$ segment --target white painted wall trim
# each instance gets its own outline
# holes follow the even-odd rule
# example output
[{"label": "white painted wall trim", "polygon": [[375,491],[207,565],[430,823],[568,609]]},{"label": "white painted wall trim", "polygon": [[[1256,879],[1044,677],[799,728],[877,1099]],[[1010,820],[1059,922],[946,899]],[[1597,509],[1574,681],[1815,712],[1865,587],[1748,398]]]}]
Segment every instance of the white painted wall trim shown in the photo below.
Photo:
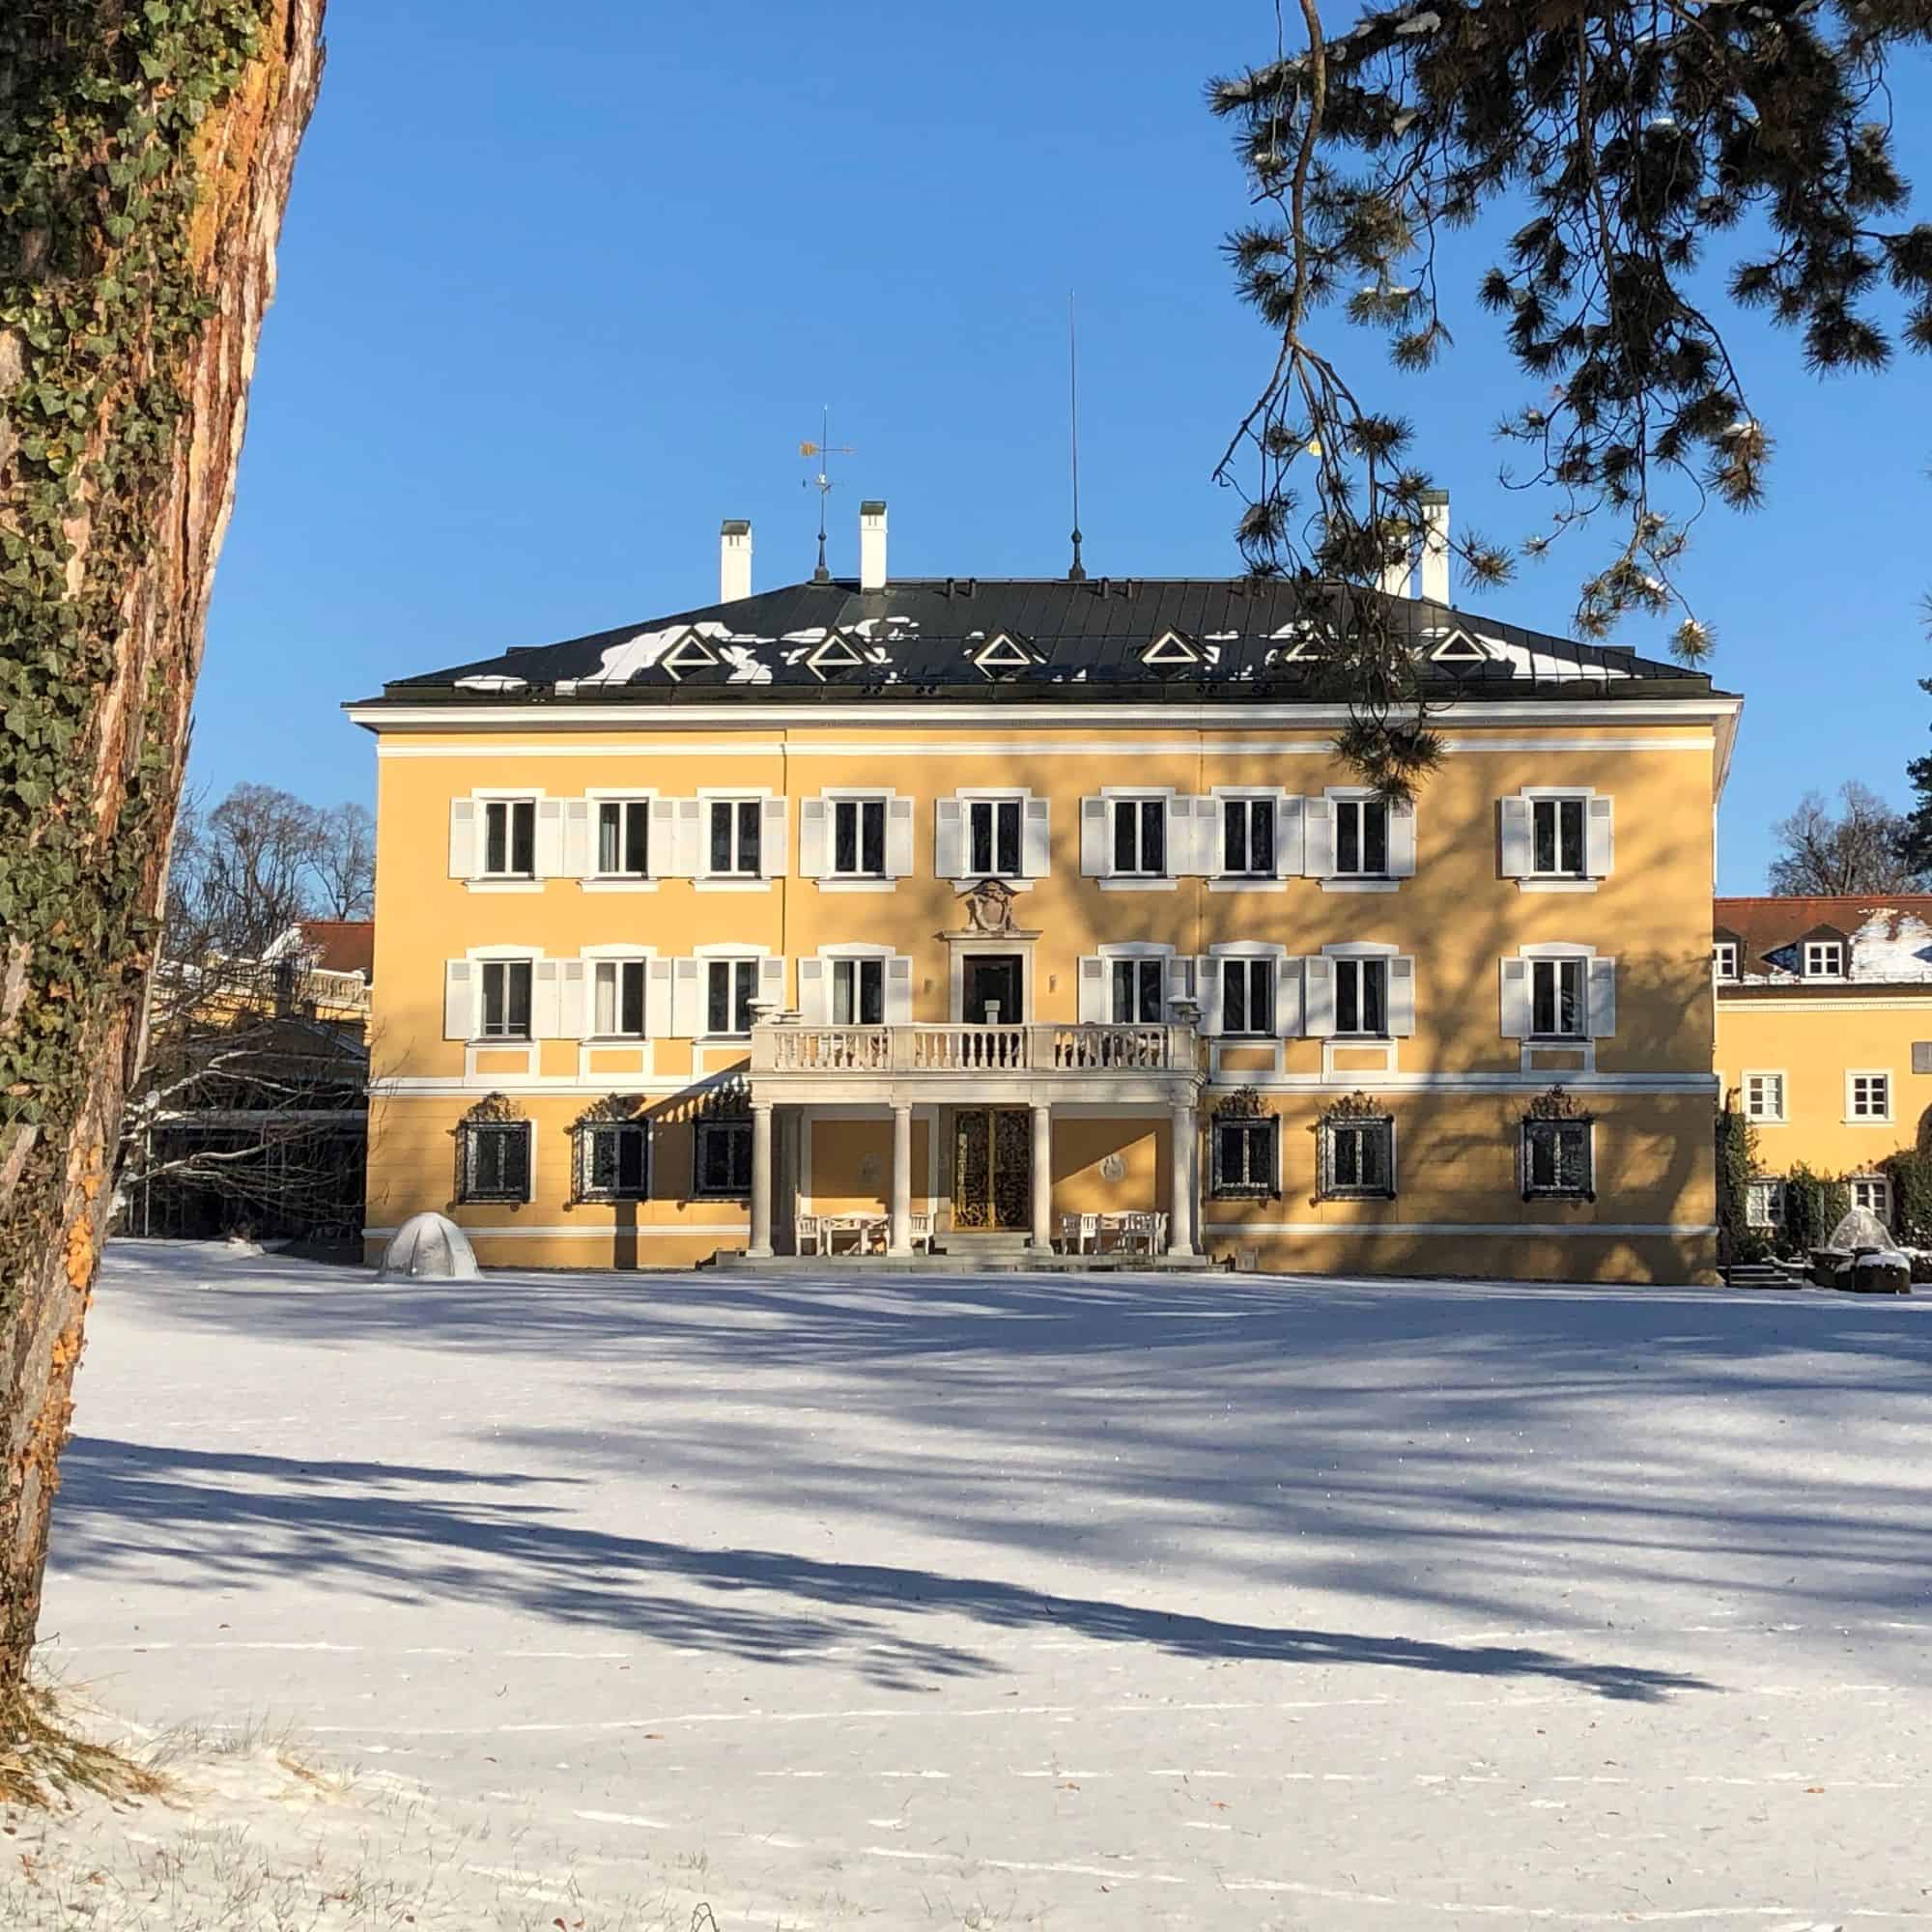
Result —
[{"label": "white painted wall trim", "polygon": [[1346,1221],[1324,1222],[1273,1222],[1204,1221],[1202,1235],[1233,1237],[1258,1235],[1390,1236],[1444,1235],[1564,1239],[1643,1236],[1706,1236],[1718,1234],[1717,1224],[1482,1224],[1440,1222],[1426,1223]]}]

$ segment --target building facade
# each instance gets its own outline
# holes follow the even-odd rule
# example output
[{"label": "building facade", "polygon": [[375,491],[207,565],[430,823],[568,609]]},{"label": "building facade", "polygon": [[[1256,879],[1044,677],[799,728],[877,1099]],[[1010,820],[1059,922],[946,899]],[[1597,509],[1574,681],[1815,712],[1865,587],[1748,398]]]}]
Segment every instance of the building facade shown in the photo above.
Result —
[{"label": "building facade", "polygon": [[1767,1232],[1782,1224],[1782,1179],[1801,1163],[1818,1175],[1846,1179],[1854,1203],[1890,1221],[1894,1204],[1881,1162],[1899,1149],[1920,1146],[1932,1094],[1932,895],[1867,895],[1843,896],[1718,898],[1714,907],[1713,963],[1717,993],[1717,1068],[1727,1102],[1754,1124],[1761,1177],[1751,1187],[1750,1220]]},{"label": "building facade", "polygon": [[379,875],[368,1244],[423,1208],[452,1213],[488,1265],[637,1265],[793,1250],[815,1215],[878,1213],[895,1252],[931,1238],[957,1257],[989,1230],[1054,1241],[1070,1215],[1146,1210],[1172,1252],[1270,1269],[1677,1281],[1708,1278],[1715,1259],[1710,900],[1714,812],[1739,703],[1677,668],[1459,615],[1438,595],[1401,600],[1446,747],[1412,807],[1378,800],[1338,759],[1320,613],[1264,582],[892,580],[882,504],[862,509],[862,576],[751,593],[748,528],[726,525],[716,607],[399,681],[350,713],[379,740]]}]

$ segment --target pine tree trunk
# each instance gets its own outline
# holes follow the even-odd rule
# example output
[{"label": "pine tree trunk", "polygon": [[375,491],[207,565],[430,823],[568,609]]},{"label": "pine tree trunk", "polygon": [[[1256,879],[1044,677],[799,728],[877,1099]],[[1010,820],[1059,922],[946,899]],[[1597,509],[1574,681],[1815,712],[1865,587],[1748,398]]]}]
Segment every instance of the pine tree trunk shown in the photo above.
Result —
[{"label": "pine tree trunk", "polygon": [[0,0],[0,1698],[22,1682],[35,1634],[58,1464],[109,1200],[122,1103],[141,1050],[141,1022],[214,564],[230,507],[249,379],[296,152],[320,84],[322,0]]}]

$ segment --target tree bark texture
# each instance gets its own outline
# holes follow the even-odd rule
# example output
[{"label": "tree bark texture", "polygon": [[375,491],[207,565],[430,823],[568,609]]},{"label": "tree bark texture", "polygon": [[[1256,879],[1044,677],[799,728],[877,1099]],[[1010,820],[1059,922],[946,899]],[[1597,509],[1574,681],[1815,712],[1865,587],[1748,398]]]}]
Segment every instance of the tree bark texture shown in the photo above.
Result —
[{"label": "tree bark texture", "polygon": [[320,85],[323,0],[0,0],[0,1698],[21,1683],[36,1631],[49,1520],[109,1197],[124,1097],[142,1052],[142,1020],[215,560],[230,510],[249,380],[297,150]]}]

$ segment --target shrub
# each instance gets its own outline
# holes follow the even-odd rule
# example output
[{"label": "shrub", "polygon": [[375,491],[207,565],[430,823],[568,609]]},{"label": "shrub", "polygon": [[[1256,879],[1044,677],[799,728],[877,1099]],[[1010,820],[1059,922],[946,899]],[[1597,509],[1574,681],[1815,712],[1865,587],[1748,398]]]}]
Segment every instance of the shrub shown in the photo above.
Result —
[{"label": "shrub", "polygon": [[1932,1246],[1932,1152],[1918,1150],[1901,1150],[1880,1163],[1880,1168],[1890,1179],[1893,1209],[1893,1229],[1901,1240],[1913,1246]]},{"label": "shrub", "polygon": [[1757,1172],[1755,1127],[1743,1114],[1727,1107],[1716,1117],[1717,1188],[1720,1263],[1724,1264],[1761,1261],[1773,1245],[1765,1231],[1750,1227],[1748,1217],[1748,1186]]},{"label": "shrub", "polygon": [[1817,1174],[1801,1162],[1786,1175],[1784,1191],[1785,1238],[1788,1247],[1802,1253],[1824,1245],[1851,1208],[1851,1191],[1843,1179]]}]

